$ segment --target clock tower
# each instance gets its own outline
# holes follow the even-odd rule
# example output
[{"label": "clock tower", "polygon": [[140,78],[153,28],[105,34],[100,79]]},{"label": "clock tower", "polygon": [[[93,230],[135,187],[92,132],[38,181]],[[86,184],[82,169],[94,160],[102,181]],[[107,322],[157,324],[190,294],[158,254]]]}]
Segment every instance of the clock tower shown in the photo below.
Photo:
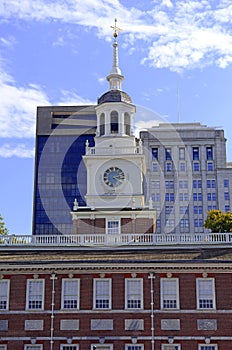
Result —
[{"label": "clock tower", "polygon": [[[113,55],[113,63],[110,73],[107,77],[109,84],[109,90],[98,99],[98,103],[95,108],[97,117],[97,127],[94,147],[90,147],[88,140],[86,143],[85,155],[83,157],[87,172],[87,180],[86,207],[79,207],[76,201],[72,213],[74,224],[74,232],[81,233],[84,227],[79,220],[86,221],[89,214],[92,220],[97,220],[98,224],[94,223],[95,229],[98,228],[95,232],[99,232],[99,224],[103,228],[105,233],[123,233],[123,223],[132,230],[135,231],[135,221],[132,226],[128,225],[130,221],[142,219],[138,224],[139,230],[143,230],[153,232],[155,224],[155,213],[150,202],[146,208],[143,190],[143,181],[146,169],[142,141],[136,139],[133,132],[134,116],[136,108],[128,94],[122,90],[122,83],[124,79],[118,64],[118,50],[117,35],[118,30],[115,20],[114,32]],[[150,226],[141,228],[141,222],[145,223],[144,218],[148,219],[146,225]]]}]

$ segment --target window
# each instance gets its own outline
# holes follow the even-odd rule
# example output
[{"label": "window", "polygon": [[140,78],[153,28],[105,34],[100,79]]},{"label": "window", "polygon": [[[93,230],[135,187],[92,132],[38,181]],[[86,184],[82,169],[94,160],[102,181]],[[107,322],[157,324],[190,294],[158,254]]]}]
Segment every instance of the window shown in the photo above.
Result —
[{"label": "window", "polygon": [[194,227],[203,227],[203,219],[194,219]]},{"label": "window", "polygon": [[172,163],[168,162],[166,164],[166,172],[171,172],[172,170]]},{"label": "window", "polygon": [[79,309],[79,283],[80,283],[79,279],[73,279],[69,278],[71,279],[62,279],[62,309]]},{"label": "window", "polygon": [[158,163],[154,163],[153,161],[152,166],[152,171],[154,172],[158,172]]},{"label": "window", "polygon": [[179,201],[188,201],[188,193],[179,193]]},{"label": "window", "polygon": [[199,160],[199,147],[193,147],[193,160]]},{"label": "window", "polygon": [[158,160],[158,148],[152,148],[152,156],[153,160]]},{"label": "window", "polygon": [[217,206],[213,205],[214,206],[211,205],[209,206],[208,207],[208,211],[212,210],[216,210],[217,208]]},{"label": "window", "polygon": [[213,171],[213,162],[207,162],[207,171]]},{"label": "window", "polygon": [[120,232],[120,220],[108,220],[107,223],[107,234],[119,234]]},{"label": "window", "polygon": [[144,345],[143,344],[137,345],[131,345],[129,344],[125,346],[125,350],[143,350],[144,349]]},{"label": "window", "polygon": [[185,160],[185,149],[183,148],[179,148],[179,160]]},{"label": "window", "polygon": [[152,181],[151,184],[151,188],[154,189],[159,189],[160,187],[160,182],[158,181]]},{"label": "window", "polygon": [[216,201],[216,193],[207,193],[207,200],[209,201],[213,200],[211,201]]},{"label": "window", "polygon": [[174,207],[172,206],[166,206],[165,209],[165,213],[168,214],[174,213]]},{"label": "window", "polygon": [[169,148],[165,148],[165,159],[167,160],[171,160],[172,159],[171,154],[171,149]]},{"label": "window", "polygon": [[216,188],[216,180],[214,179],[212,180],[207,180],[207,188]]},{"label": "window", "polygon": [[165,188],[168,189],[174,189],[174,181],[172,180],[170,181],[165,181]]},{"label": "window", "polygon": [[29,310],[42,310],[44,307],[44,280],[42,279],[35,279],[33,280],[27,280],[27,299],[26,308]]},{"label": "window", "polygon": [[167,219],[166,222],[166,226],[169,227],[174,227],[175,226],[175,222],[174,219]]},{"label": "window", "polygon": [[183,228],[188,228],[189,226],[189,220],[187,219],[181,219],[180,222],[180,227]]},{"label": "window", "polygon": [[188,188],[188,180],[179,180],[179,188]]},{"label": "window", "polygon": [[7,349],[6,345],[0,345],[0,350],[6,350]]},{"label": "window", "polygon": [[228,179],[224,179],[224,187],[227,188],[229,187],[229,180]]},{"label": "window", "polygon": [[92,345],[91,346],[91,350],[113,350],[113,345],[109,344],[98,344],[100,343]]},{"label": "window", "polygon": [[[25,348],[23,349],[28,350],[42,350],[42,348],[43,350],[42,345],[25,345]],[[0,346],[0,350],[3,350],[1,348]],[[4,347],[3,349],[5,349]]]},{"label": "window", "polygon": [[111,309],[111,279],[101,278],[99,279],[94,279],[94,308],[97,309]]},{"label": "window", "polygon": [[180,206],[179,209],[179,213],[182,214],[188,214],[189,210],[190,209],[186,206]]},{"label": "window", "polygon": [[230,206],[229,205],[225,205],[225,212],[231,211],[230,210]]},{"label": "window", "polygon": [[162,350],[180,350],[180,345],[176,345],[172,344],[173,345],[168,345],[164,344],[163,346],[162,344]]},{"label": "window", "polygon": [[165,196],[165,201],[174,201],[174,193],[166,193]]},{"label": "window", "polygon": [[199,278],[196,280],[197,286],[197,308],[200,309],[214,309],[215,307],[215,300],[214,283],[214,279],[212,278],[203,279],[205,278]]},{"label": "window", "polygon": [[186,171],[185,168],[186,170],[185,163],[184,162],[180,162],[179,167],[180,172],[185,172]]},{"label": "window", "polygon": [[202,181],[200,180],[193,180],[193,188],[202,188]]},{"label": "window", "polygon": [[218,350],[217,345],[199,345],[199,350],[217,350],[217,348]]},{"label": "window", "polygon": [[164,309],[175,309],[179,308],[179,282],[177,278],[161,278],[160,282],[161,284],[160,288],[161,292],[161,308]]},{"label": "window", "polygon": [[213,160],[213,151],[212,146],[208,146],[210,147],[206,147],[206,159],[209,160]]},{"label": "window", "polygon": [[0,280],[0,310],[5,310],[9,308],[9,287],[10,281],[8,280]]},{"label": "window", "polygon": [[224,200],[229,200],[229,192],[224,192]]},{"label": "window", "polygon": [[217,199],[216,193],[212,193],[212,201],[216,201]]},{"label": "window", "polygon": [[157,194],[152,194],[151,197],[152,201],[155,202],[159,202],[160,200],[160,193],[155,193]]},{"label": "window", "polygon": [[138,278],[131,278],[125,280],[125,308],[128,309],[142,309],[143,307],[143,280]]},{"label": "window", "polygon": [[196,172],[200,170],[200,167],[199,162],[194,162],[193,165],[193,171],[195,171]]}]

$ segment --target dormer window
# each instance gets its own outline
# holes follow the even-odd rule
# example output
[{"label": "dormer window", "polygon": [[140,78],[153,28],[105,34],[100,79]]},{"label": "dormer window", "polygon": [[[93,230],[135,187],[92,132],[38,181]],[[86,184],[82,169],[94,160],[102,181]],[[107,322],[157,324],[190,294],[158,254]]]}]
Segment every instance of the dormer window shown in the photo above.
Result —
[{"label": "dormer window", "polygon": [[105,115],[103,112],[100,116],[100,136],[104,135],[105,133]]},{"label": "dormer window", "polygon": [[118,116],[118,112],[116,111],[112,111],[110,115],[110,128],[111,128],[110,130],[111,134],[117,134],[119,130]]},{"label": "dormer window", "polygon": [[131,132],[131,128],[130,117],[129,113],[125,113],[124,118],[125,134],[129,136],[130,136]]}]

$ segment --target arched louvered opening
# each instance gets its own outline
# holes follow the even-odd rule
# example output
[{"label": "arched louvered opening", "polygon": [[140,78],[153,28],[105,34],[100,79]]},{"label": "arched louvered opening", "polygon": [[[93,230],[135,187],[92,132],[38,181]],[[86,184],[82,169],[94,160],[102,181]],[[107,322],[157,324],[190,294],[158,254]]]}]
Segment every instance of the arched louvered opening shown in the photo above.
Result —
[{"label": "arched louvered opening", "polygon": [[115,134],[118,133],[119,129],[118,116],[118,112],[116,111],[112,111],[110,115],[110,128],[111,134]]},{"label": "arched louvered opening", "polygon": [[100,136],[104,135],[105,133],[105,115],[103,112],[100,116]]},{"label": "arched louvered opening", "polygon": [[131,122],[130,118],[131,120],[129,113],[125,113],[124,118],[124,125],[125,129],[123,130],[125,130],[125,134],[130,136],[131,132]]}]

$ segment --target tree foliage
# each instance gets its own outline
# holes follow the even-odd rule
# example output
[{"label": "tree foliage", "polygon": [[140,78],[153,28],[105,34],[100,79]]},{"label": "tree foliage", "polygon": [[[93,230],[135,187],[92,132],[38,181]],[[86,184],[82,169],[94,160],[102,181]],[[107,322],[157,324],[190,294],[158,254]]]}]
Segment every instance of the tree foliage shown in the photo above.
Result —
[{"label": "tree foliage", "polygon": [[232,232],[232,213],[230,212],[223,212],[220,210],[212,210],[208,212],[207,217],[204,223],[204,227],[210,229],[212,230],[210,231],[217,233],[228,232]]},{"label": "tree foliage", "polygon": [[3,218],[0,213],[0,235],[4,235],[4,236],[8,234],[9,234],[9,232],[5,225],[5,223]]}]

